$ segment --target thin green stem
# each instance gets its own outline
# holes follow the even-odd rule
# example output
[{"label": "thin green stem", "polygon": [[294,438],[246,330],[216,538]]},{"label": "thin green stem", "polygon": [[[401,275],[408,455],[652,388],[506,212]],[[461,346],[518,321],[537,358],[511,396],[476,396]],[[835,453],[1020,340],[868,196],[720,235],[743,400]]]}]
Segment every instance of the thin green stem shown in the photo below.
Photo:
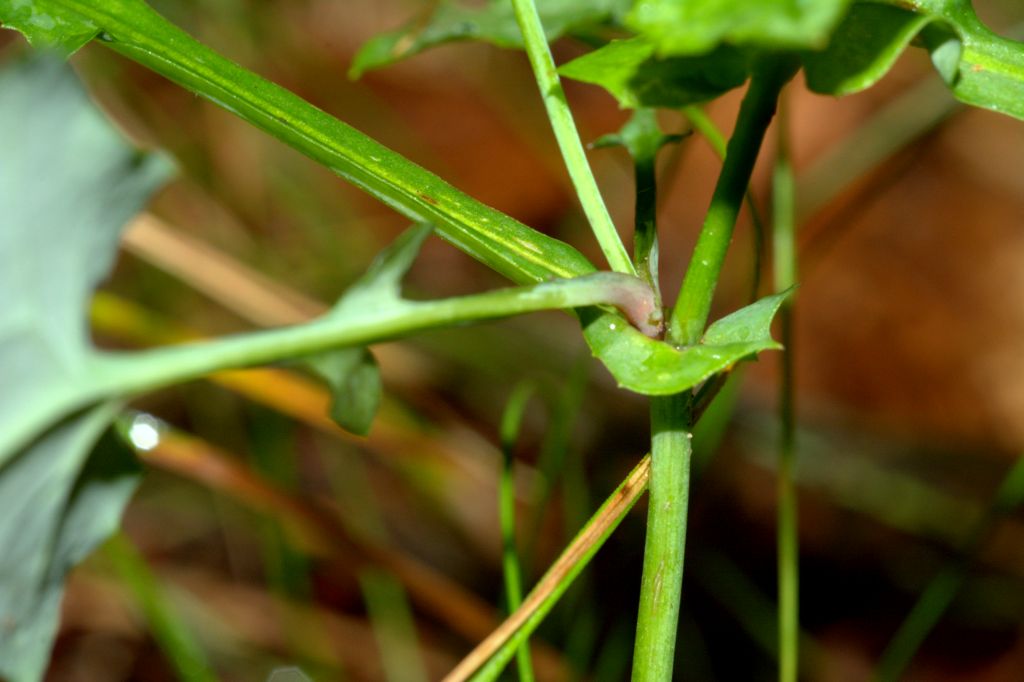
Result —
[{"label": "thin green stem", "polygon": [[[516,541],[516,503],[514,467],[515,459],[515,448],[527,404],[534,391],[532,383],[522,383],[515,390],[509,400],[503,416],[500,432],[503,460],[502,472],[499,481],[499,514],[503,543],[503,571],[508,609],[511,614],[522,605],[522,569]],[[534,676],[528,640],[524,639],[515,652],[520,682],[533,682]]]},{"label": "thin green stem", "polygon": [[721,159],[725,159],[727,147],[727,140],[721,131],[703,108],[697,105],[691,105],[683,108],[683,114],[694,128],[709,144],[717,156]]},{"label": "thin green stem", "polygon": [[190,628],[175,611],[144,559],[127,537],[120,533],[113,536],[104,547],[104,555],[109,560],[120,580],[126,584],[133,594],[157,645],[163,650],[169,663],[183,682],[214,682],[218,679],[209,667],[203,650],[195,638]]},{"label": "thin green stem", "polygon": [[[797,496],[794,470],[796,456],[793,327],[793,299],[789,296],[779,311],[783,349],[782,353],[779,401],[780,435],[777,480],[777,534],[779,677],[780,682],[796,682],[799,669],[799,562]],[[788,121],[784,102],[780,107],[778,126],[778,147],[773,176],[773,249],[776,292],[791,289],[797,282],[795,235],[795,185],[789,150]]]},{"label": "thin green stem", "polygon": [[228,337],[212,341],[179,345],[132,353],[109,352],[90,355],[89,382],[70,383],[26,405],[16,428],[0,432],[0,453],[13,450],[56,417],[108,397],[139,394],[220,371],[270,363],[342,347],[363,346],[400,337],[423,330],[518,315],[548,309],[565,309],[607,304],[619,306],[637,325],[651,334],[655,328],[649,322],[655,304],[650,288],[638,278],[617,273],[602,272],[566,280],[555,280],[532,286],[511,288],[429,302],[375,299],[338,309],[311,323]]},{"label": "thin green stem", "polygon": [[[647,311],[652,306],[650,289],[638,279],[616,273],[603,272],[570,280],[554,281],[533,286],[508,288],[479,294],[427,302],[395,301],[391,303],[344,308],[307,324],[262,331],[206,342],[180,345],[127,354],[107,353],[96,358],[95,380],[87,393],[78,396],[79,401],[88,402],[104,396],[140,393],[226,369],[265,364],[341,347],[360,346],[396,338],[421,330],[516,315],[548,309],[563,309],[618,301],[629,308],[638,304]],[[636,312],[643,318],[647,312]]]},{"label": "thin green stem", "polygon": [[612,270],[635,275],[635,269],[620,238],[601,195],[584,150],[554,62],[534,0],[512,0],[517,22],[523,35],[525,48],[539,87],[557,141],[579,199],[593,231]]},{"label": "thin green stem", "polygon": [[713,297],[739,212],[764,136],[774,114],[778,92],[796,71],[796,64],[789,58],[765,58],[756,70],[741,108],[734,133],[728,144],[725,160],[699,237],[689,264],[669,326],[669,337],[678,344],[691,345],[698,342],[707,322]]},{"label": "thin green stem", "polygon": [[674,396],[658,397],[651,400],[652,461],[648,518],[632,678],[633,682],[669,682],[673,676],[675,646],[681,595],[688,505],[691,447],[689,394],[679,394]]}]

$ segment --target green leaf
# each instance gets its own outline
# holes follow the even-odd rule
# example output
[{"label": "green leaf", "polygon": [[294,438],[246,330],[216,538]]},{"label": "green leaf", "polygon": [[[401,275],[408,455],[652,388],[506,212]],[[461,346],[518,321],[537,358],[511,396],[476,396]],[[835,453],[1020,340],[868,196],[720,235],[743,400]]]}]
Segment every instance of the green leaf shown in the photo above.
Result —
[{"label": "green leaf", "polygon": [[17,63],[0,72],[0,129],[18,132],[5,141],[0,172],[0,212],[5,226],[0,231],[0,291],[5,292],[0,311],[0,373],[6,386],[0,393],[0,466],[74,404],[76,391],[87,383],[94,354],[86,329],[86,308],[93,289],[112,266],[122,225],[140,209],[151,193],[169,177],[172,167],[164,157],[140,154],[129,146],[92,106],[70,69],[55,57],[42,55]]},{"label": "green leaf", "polygon": [[695,55],[707,53],[721,43],[759,48],[780,49],[800,49],[824,47],[833,28],[843,15],[850,0],[638,0],[628,18],[629,25],[639,34],[649,39],[656,46],[658,55]]},{"label": "green leaf", "polygon": [[[330,416],[341,428],[358,435],[368,435],[382,398],[382,382],[379,367],[372,353],[365,347],[347,347],[304,358],[300,363],[323,379],[331,390]],[[362,309],[401,309],[408,304],[401,298],[401,281],[415,259],[424,241],[433,232],[430,224],[421,224],[410,228],[379,253],[365,273],[349,288],[330,312],[329,316],[344,316]]]},{"label": "green leaf", "polygon": [[97,35],[99,31],[98,26],[86,16],[65,7],[63,3],[46,0],[0,0],[0,22],[7,27],[21,31],[33,46],[47,47],[67,57]]},{"label": "green leaf", "polygon": [[379,367],[373,355],[366,347],[342,348],[307,358],[301,363],[326,381],[331,390],[332,400],[329,415],[339,426],[357,435],[367,435],[380,405],[382,393],[382,382]]},{"label": "green leaf", "polygon": [[117,529],[122,512],[137,483],[139,465],[115,436],[109,435],[91,456],[87,455],[115,414],[117,408],[108,403],[73,416],[45,433],[0,469],[0,497],[4,502],[4,513],[0,518],[0,601],[0,678],[14,682],[35,682],[43,678],[59,621],[60,605],[67,573]]},{"label": "green leaf", "polygon": [[0,171],[0,210],[5,226],[0,231],[0,291],[6,292],[0,311],[0,374],[5,380],[0,396],[0,497],[5,503],[0,522],[0,624],[0,678],[18,682],[42,679],[58,620],[65,574],[116,528],[119,515],[135,483],[134,467],[117,453],[97,452],[82,469],[92,446],[113,417],[114,409],[106,404],[75,413],[53,426],[73,405],[75,390],[87,385],[94,353],[87,336],[85,309],[92,289],[113,264],[120,228],[170,172],[170,165],[164,158],[140,155],[125,144],[87,99],[70,70],[54,56],[38,55],[0,71],[0,129],[18,131],[6,140]]},{"label": "green leaf", "polygon": [[702,343],[709,346],[725,346],[735,344],[763,344],[765,348],[782,348],[771,338],[770,331],[771,323],[782,304],[792,293],[791,289],[777,294],[765,297],[722,318],[709,326],[704,335]]},{"label": "green leaf", "polygon": [[581,315],[585,335],[596,355],[600,357],[620,386],[646,395],[672,395],[696,386],[718,373],[729,370],[735,363],[764,350],[781,348],[770,336],[770,327],[773,317],[789,292],[785,292],[760,300],[727,316],[709,326],[700,344],[678,348],[645,337],[618,316],[606,313],[588,312]]},{"label": "green leaf", "polygon": [[809,54],[803,59],[808,87],[816,92],[837,95],[844,95],[860,91],[874,84],[890,69],[902,52],[931,19],[900,8],[874,4],[856,4],[836,30],[826,50]]},{"label": "green leaf", "polygon": [[612,94],[623,108],[655,107],[676,108],[713,99],[740,85],[747,79],[750,70],[749,55],[742,50],[726,45],[716,47],[707,55],[661,58],[655,55],[655,45],[643,37],[625,40],[614,40],[606,45],[562,66],[558,73],[569,78],[602,86]]},{"label": "green leaf", "polygon": [[[505,48],[523,48],[523,39],[515,18],[512,5],[508,0],[492,0],[482,7],[451,0],[441,0],[427,16],[416,19],[400,29],[374,37],[361,48],[353,60],[349,73],[352,78],[357,78],[367,71],[389,65],[433,47],[450,42],[474,40],[486,42]],[[537,5],[547,39],[551,41],[569,32],[583,29],[590,30],[617,24],[630,6],[630,0],[538,0]]]},{"label": "green leaf", "polygon": [[905,48],[915,39],[929,51],[936,69],[958,99],[966,103],[1024,119],[1024,43],[999,37],[982,24],[966,0],[877,0],[854,4],[825,51],[804,55],[808,86],[821,94],[841,95],[853,93],[871,86],[885,75]]},{"label": "green leaf", "polygon": [[378,254],[365,273],[347,290],[334,307],[331,314],[344,314],[350,310],[368,306],[385,307],[400,305],[402,300],[401,293],[401,280],[412,265],[424,241],[432,232],[432,226],[425,223],[409,228]]}]

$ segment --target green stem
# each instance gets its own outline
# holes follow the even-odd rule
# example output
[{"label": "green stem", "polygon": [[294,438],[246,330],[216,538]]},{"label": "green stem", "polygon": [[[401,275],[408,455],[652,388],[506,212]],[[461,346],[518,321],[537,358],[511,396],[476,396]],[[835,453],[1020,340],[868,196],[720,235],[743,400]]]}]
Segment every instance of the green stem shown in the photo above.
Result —
[{"label": "green stem", "polygon": [[[752,302],[758,300],[761,277],[761,267],[765,229],[761,212],[748,185],[745,195],[745,201],[750,215],[753,235],[752,246],[752,256],[753,266],[751,274],[751,287],[749,300]],[[720,159],[724,159],[726,155],[726,141],[722,133],[703,109],[694,105],[683,108],[683,113],[697,132],[705,138]]]},{"label": "green stem", "polygon": [[[799,668],[799,563],[797,495],[794,471],[796,450],[795,421],[793,305],[791,296],[783,304],[779,312],[783,349],[782,354],[779,402],[780,424],[779,461],[777,476],[777,536],[779,675],[780,682],[796,682]],[[795,184],[789,153],[789,144],[785,106],[781,106],[778,129],[778,148],[773,177],[773,247],[776,292],[791,289],[797,282],[795,235]]]},{"label": "green stem", "polygon": [[[515,389],[505,409],[500,430],[503,463],[499,484],[499,515],[503,544],[503,571],[508,609],[510,614],[522,605],[522,571],[516,540],[516,504],[514,463],[515,459],[515,447],[527,404],[534,391],[532,383],[522,383]],[[535,678],[530,653],[528,640],[524,639],[516,651],[516,659],[520,682],[533,682]]]},{"label": "green stem", "polygon": [[632,263],[613,223],[591,170],[553,60],[534,0],[512,0],[517,22],[523,35],[525,47],[562,155],[584,211],[603,252],[613,270],[629,274],[636,274]]},{"label": "green stem", "polygon": [[262,331],[206,342],[167,347],[128,354],[107,353],[97,358],[96,379],[87,394],[79,397],[94,400],[102,396],[141,393],[225,369],[265,364],[342,347],[360,346],[396,338],[421,330],[516,315],[548,309],[562,309],[616,302],[633,311],[629,314],[639,320],[648,318],[652,301],[649,288],[638,279],[625,275],[604,272],[568,280],[548,282],[529,287],[518,287],[428,302],[395,301],[381,305],[346,308],[307,324]]},{"label": "green stem", "polygon": [[704,223],[685,276],[669,327],[669,337],[678,344],[691,345],[699,342],[708,318],[713,296],[740,209],[764,135],[775,111],[777,94],[795,72],[796,64],[789,58],[765,58],[756,70],[741,107],[734,134],[729,142],[725,159]]},{"label": "green stem", "polygon": [[53,0],[55,6],[75,17],[95,23],[103,44],[241,117],[350,181],[415,222],[432,222],[442,238],[518,283],[532,283],[555,277],[571,277],[593,271],[593,265],[571,246],[544,235],[462,193],[443,180],[287,90],[243,68],[195,40],[138,0],[87,2],[83,0]]},{"label": "green stem", "polygon": [[647,528],[632,678],[633,682],[669,682],[673,676],[675,643],[681,595],[688,505],[691,449],[689,394],[653,398],[651,402],[652,460]]}]

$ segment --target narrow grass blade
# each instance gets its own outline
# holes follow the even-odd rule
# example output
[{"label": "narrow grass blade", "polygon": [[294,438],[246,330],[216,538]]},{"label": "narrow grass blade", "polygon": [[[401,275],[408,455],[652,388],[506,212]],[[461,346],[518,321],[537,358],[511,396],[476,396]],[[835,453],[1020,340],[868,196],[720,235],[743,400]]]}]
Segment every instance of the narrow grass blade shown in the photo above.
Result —
[{"label": "narrow grass blade", "polygon": [[[535,390],[531,383],[521,383],[514,390],[508,402],[501,421],[500,436],[503,457],[499,485],[499,514],[503,545],[503,571],[508,611],[513,612],[521,606],[523,589],[521,563],[517,547],[516,532],[516,490],[514,470],[515,449],[527,405]],[[524,640],[515,653],[520,682],[533,682],[534,676],[528,640]]]},{"label": "narrow grass blade", "polygon": [[215,682],[217,678],[210,668],[201,645],[196,641],[189,626],[174,609],[161,588],[158,581],[135,546],[122,534],[116,534],[103,547],[105,556],[122,582],[131,590],[157,644],[164,652],[166,661],[173,667],[182,682]]},{"label": "narrow grass blade", "polygon": [[1024,504],[1024,457],[1020,457],[1003,480],[989,508],[974,526],[957,559],[939,572],[928,585],[887,646],[879,661],[873,678],[879,682],[894,682],[900,679],[915,654],[952,602],[967,578],[972,559],[998,521]]},{"label": "narrow grass blade", "polygon": [[391,574],[375,569],[366,569],[359,573],[359,583],[379,648],[387,682],[427,682],[428,678],[419,654],[418,637],[410,608],[403,587]]}]

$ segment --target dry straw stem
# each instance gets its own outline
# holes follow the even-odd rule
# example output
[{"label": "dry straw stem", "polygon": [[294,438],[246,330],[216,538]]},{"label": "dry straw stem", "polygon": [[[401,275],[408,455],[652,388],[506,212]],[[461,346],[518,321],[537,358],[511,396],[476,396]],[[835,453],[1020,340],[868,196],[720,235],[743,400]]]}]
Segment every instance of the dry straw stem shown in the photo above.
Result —
[{"label": "dry straw stem", "polygon": [[527,596],[520,607],[514,612],[496,629],[482,641],[444,678],[443,682],[463,682],[469,678],[510,640],[545,603],[549,596],[562,586],[563,581],[569,580],[574,569],[595,545],[601,542],[646,489],[650,478],[650,456],[645,456],[620,486],[615,495],[591,521],[582,533],[578,535],[563,552]]}]

